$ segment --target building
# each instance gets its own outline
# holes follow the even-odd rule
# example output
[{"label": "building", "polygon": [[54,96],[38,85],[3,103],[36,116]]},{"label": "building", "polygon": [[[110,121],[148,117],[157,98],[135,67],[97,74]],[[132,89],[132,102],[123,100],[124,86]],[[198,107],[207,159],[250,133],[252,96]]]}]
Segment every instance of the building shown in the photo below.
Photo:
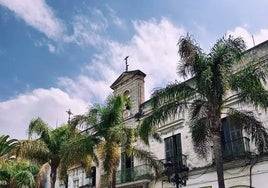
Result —
[{"label": "building", "polygon": [[[163,169],[168,167],[167,159],[172,156],[175,150],[180,153],[182,166],[189,168],[189,170],[186,188],[218,188],[217,177],[212,155],[205,159],[199,158],[193,149],[191,139],[191,132],[189,126],[187,126],[187,114],[171,118],[160,126],[158,130],[163,140],[162,144],[152,140],[150,144],[150,149],[159,159],[163,161]],[[225,185],[229,188],[245,188],[247,187],[266,188],[266,177],[268,177],[268,155],[259,156],[255,146],[245,132],[236,129],[228,125],[224,117],[222,120],[223,125],[224,143],[224,167]],[[127,68],[111,86],[115,94],[122,94],[130,98],[132,105],[130,110],[126,109],[124,113],[125,124],[137,127],[138,123],[136,114],[142,110],[145,114],[150,112],[148,101],[144,101],[144,83],[145,73],[139,70],[127,71]],[[175,186],[168,182],[167,176],[163,176],[157,180],[154,179],[154,173],[146,164],[142,164],[134,158],[128,158],[122,152],[121,160],[116,177],[116,181],[117,187],[126,188],[136,187],[137,188],[170,188]],[[246,51],[243,60],[245,63],[249,61],[253,58],[257,58],[262,62],[268,62],[268,40]],[[105,176],[97,167],[96,180],[96,187],[107,187],[105,180]],[[266,113],[262,111],[254,111],[265,125],[268,129],[268,117]],[[76,180],[69,178],[70,182]]]}]

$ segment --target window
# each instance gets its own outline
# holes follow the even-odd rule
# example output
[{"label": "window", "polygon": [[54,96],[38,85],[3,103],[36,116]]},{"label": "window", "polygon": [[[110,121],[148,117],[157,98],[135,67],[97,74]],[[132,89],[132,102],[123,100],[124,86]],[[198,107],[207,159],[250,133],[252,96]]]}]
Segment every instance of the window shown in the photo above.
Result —
[{"label": "window", "polygon": [[165,156],[167,161],[172,161],[176,159],[179,159],[179,162],[182,162],[182,155],[181,138],[181,134],[176,134],[178,135],[174,135],[165,139],[164,138],[165,146]]},{"label": "window", "polygon": [[134,172],[133,174],[134,168],[134,163],[133,156],[130,156],[130,157],[125,154],[127,153],[122,153],[121,156],[121,181],[124,182],[128,182],[133,180]]},{"label": "window", "polygon": [[76,169],[73,169],[73,174],[74,178],[76,176],[78,176],[78,168],[74,168]]},{"label": "window", "polygon": [[92,186],[95,186],[96,184],[96,167],[94,166],[92,166],[90,170],[89,177],[88,175],[89,179],[89,180]]},{"label": "window", "polygon": [[244,139],[243,140],[242,130],[235,127],[235,126],[228,123],[227,118],[223,118],[222,121],[222,144],[223,158],[227,159],[243,155],[245,154]]},{"label": "window", "polygon": [[73,183],[73,187],[75,188],[79,188],[79,180],[74,180]]},{"label": "window", "polygon": [[[130,112],[130,108],[129,104],[125,104],[125,108],[123,114],[123,118],[126,119],[126,118],[130,117],[131,113]],[[130,91],[128,90],[126,90],[123,95],[129,100],[130,100]]]}]

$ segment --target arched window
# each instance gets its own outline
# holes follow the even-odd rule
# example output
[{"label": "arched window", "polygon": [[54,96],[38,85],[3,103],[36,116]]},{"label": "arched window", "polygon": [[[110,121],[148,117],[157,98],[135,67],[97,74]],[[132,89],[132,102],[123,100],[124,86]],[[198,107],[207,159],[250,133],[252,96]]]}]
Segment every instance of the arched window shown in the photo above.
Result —
[{"label": "arched window", "polygon": [[127,98],[131,97],[130,96],[130,92],[131,91],[127,90],[124,92],[124,96]]},{"label": "arched window", "polygon": [[[127,103],[125,106],[124,114],[123,115],[124,120],[125,119],[130,116],[130,107]],[[126,97],[129,101],[130,99],[130,91],[128,90],[126,90],[123,95],[125,96],[123,97]]]}]

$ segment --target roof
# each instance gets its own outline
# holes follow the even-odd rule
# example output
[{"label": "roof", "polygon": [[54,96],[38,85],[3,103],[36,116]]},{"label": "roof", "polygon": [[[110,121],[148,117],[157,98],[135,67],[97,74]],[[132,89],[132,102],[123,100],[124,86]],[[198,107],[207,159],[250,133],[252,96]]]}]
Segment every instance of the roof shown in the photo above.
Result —
[{"label": "roof", "polygon": [[121,74],[114,82],[110,87],[112,89],[114,89],[123,79],[124,78],[127,76],[132,75],[132,76],[139,75],[143,77],[147,76],[146,75],[146,74],[139,70],[135,70],[131,71],[126,71]]}]

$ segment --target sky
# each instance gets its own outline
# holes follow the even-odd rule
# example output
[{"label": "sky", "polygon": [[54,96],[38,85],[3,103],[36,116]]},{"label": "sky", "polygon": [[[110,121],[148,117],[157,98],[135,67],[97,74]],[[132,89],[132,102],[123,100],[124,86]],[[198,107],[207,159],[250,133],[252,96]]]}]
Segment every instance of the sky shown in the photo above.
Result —
[{"label": "sky", "polygon": [[167,83],[180,78],[175,71],[179,61],[177,41],[189,32],[207,53],[218,38],[231,34],[236,37],[243,37],[248,47],[252,47],[268,39],[268,30],[267,13],[268,1],[264,0],[205,0],[201,1],[191,0],[142,0],[138,1],[124,0],[78,0],[0,0],[0,135],[8,135],[12,138],[23,139],[27,138],[27,128],[32,118],[41,117],[53,129],[67,122],[68,118],[66,111],[70,109],[74,115],[85,113],[90,106],[97,103],[103,103],[106,97],[112,92],[110,86],[125,69],[124,57],[128,56],[129,70],[134,70],[138,69],[146,73],[145,84],[146,100],[155,88],[164,87]]}]

